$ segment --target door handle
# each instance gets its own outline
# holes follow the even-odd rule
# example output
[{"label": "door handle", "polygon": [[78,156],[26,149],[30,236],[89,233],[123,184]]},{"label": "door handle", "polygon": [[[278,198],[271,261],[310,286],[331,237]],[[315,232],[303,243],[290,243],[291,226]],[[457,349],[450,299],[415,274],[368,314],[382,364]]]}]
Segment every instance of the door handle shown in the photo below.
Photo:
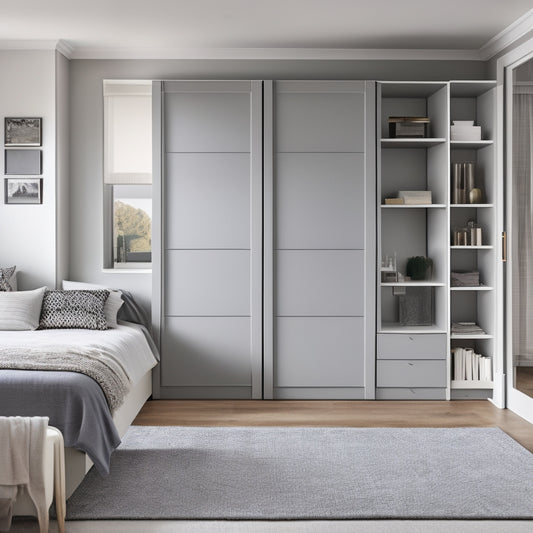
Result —
[{"label": "door handle", "polygon": [[503,231],[502,234],[502,262],[507,262],[507,238],[506,231]]}]

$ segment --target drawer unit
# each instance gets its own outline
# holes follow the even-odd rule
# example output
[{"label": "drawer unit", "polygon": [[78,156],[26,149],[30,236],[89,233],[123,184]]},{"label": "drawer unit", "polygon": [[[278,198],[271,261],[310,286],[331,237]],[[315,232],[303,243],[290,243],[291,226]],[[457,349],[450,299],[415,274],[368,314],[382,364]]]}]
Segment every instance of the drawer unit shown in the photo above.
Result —
[{"label": "drawer unit", "polygon": [[408,359],[404,360],[377,360],[377,387],[385,387],[404,388],[414,387],[431,388],[446,387],[446,360],[425,360]]},{"label": "drawer unit", "polygon": [[446,334],[402,334],[404,333],[394,334],[377,334],[377,359],[422,359],[426,360],[441,359],[446,359],[447,355],[447,349]]}]

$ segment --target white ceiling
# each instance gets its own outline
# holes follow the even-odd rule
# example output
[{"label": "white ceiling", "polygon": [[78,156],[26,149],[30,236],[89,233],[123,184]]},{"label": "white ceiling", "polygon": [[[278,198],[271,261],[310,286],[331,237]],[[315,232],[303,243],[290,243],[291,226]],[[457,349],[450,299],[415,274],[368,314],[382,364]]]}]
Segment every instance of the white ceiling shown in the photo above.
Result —
[{"label": "white ceiling", "polygon": [[509,26],[522,33],[532,28],[533,11],[523,18],[533,6],[532,0],[138,0],[1,0],[0,5],[0,47],[12,48],[22,41],[63,42],[72,57],[92,57],[150,55],[155,57],[189,50],[268,49],[311,49],[357,49],[478,51]]}]

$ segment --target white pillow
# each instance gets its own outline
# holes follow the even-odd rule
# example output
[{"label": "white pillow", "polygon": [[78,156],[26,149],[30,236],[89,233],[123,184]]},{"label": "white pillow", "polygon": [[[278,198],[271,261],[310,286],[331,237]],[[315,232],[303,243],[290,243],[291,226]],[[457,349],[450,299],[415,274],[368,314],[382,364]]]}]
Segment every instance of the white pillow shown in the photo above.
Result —
[{"label": "white pillow", "polygon": [[38,289],[27,291],[0,292],[0,330],[34,330],[38,328],[40,318],[42,302],[46,287],[42,287]]},{"label": "white pillow", "polygon": [[62,280],[62,290],[92,290],[105,289],[109,291],[109,296],[104,306],[104,311],[108,327],[113,328],[117,327],[117,314],[123,303],[121,296],[121,290],[113,289],[100,285],[88,283]]}]

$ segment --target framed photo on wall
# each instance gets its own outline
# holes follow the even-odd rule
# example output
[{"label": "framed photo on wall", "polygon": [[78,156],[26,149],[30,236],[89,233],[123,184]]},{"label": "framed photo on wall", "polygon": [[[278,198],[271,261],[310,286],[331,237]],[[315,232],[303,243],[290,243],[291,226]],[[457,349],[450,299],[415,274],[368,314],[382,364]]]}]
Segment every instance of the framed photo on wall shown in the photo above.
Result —
[{"label": "framed photo on wall", "polygon": [[41,146],[42,142],[41,134],[42,130],[42,118],[20,117],[6,117],[4,121],[4,146],[8,147],[23,146]]},{"label": "framed photo on wall", "polygon": [[42,204],[42,178],[5,178],[5,204]]}]

